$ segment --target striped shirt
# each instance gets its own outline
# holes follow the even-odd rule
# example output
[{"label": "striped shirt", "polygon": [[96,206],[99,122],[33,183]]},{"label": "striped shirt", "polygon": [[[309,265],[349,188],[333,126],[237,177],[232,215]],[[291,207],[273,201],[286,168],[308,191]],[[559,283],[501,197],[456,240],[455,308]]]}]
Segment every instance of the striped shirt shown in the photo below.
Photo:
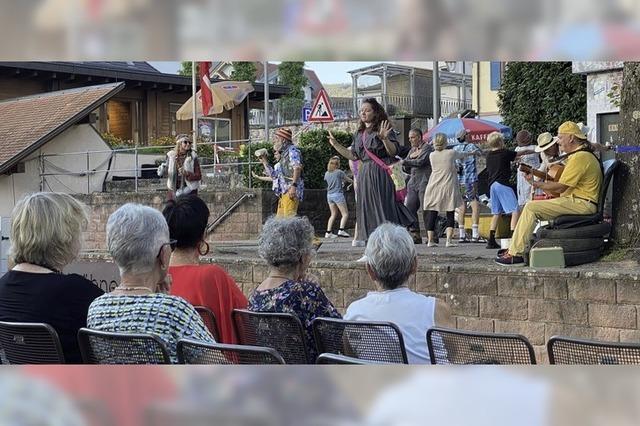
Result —
[{"label": "striped shirt", "polygon": [[187,338],[207,342],[215,342],[193,306],[180,297],[158,293],[147,295],[114,295],[106,294],[94,300],[89,309],[87,321],[88,328],[107,332],[130,333],[152,333],[158,335],[166,343],[172,362],[177,364],[177,341],[183,338]]}]

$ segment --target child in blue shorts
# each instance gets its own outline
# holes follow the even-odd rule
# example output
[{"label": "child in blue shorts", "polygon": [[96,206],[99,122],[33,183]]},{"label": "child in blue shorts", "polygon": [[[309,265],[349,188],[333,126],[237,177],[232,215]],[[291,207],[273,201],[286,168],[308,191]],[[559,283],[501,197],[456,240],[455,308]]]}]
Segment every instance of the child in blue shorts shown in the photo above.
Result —
[{"label": "child in blue shorts", "polygon": [[[327,172],[325,172],[324,179],[327,183],[327,202],[329,206],[331,214],[328,221],[325,238],[349,237],[349,234],[344,230],[348,219],[348,210],[345,197],[343,190],[343,182],[354,183],[340,168],[340,157],[334,156],[329,161],[327,167]],[[339,210],[341,217],[340,226],[337,235],[332,232],[333,224],[337,216]]]},{"label": "child in blue shorts", "polygon": [[501,248],[496,241],[495,236],[498,221],[502,214],[511,214],[510,230],[514,230],[519,217],[519,209],[517,197],[509,182],[511,175],[511,162],[523,155],[533,154],[534,150],[517,152],[505,149],[503,135],[499,132],[493,132],[488,136],[487,143],[489,150],[486,157],[486,168],[490,190],[491,208],[493,216],[490,227],[490,235],[486,248],[491,249]]}]

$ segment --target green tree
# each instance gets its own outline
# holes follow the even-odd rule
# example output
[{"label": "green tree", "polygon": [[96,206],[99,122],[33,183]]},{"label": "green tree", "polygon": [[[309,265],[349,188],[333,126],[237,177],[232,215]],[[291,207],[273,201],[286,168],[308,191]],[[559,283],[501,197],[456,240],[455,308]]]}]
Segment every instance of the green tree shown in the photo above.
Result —
[{"label": "green tree", "polygon": [[247,81],[254,82],[256,79],[256,74],[257,70],[254,62],[233,62],[233,70],[230,77],[232,80],[241,81]]},{"label": "green tree", "polygon": [[[190,61],[182,61],[181,63],[181,67],[178,72],[178,75],[191,77],[192,73],[192,62]],[[196,61],[196,75],[198,75],[199,71],[199,65]]]},{"label": "green tree", "polygon": [[278,67],[279,79],[278,83],[288,87],[290,92],[280,100],[281,114],[285,120],[290,121],[299,120],[300,114],[300,110],[304,103],[304,88],[307,83],[307,79],[304,73],[304,62],[281,62]]},{"label": "green tree", "polygon": [[514,133],[522,129],[527,129],[536,137],[539,133],[548,132],[555,133],[561,123],[568,120],[586,122],[586,76],[572,73],[572,67],[571,62],[509,62],[505,69],[501,87],[498,93],[498,105],[505,124],[511,127]]},{"label": "green tree", "polygon": [[[615,176],[612,198],[613,206],[612,210],[613,216],[613,240],[617,246],[628,247],[640,247],[640,217],[637,213],[637,207],[640,203],[640,175],[637,171],[640,167],[640,152],[633,150],[624,152],[617,152],[615,158],[622,162]],[[638,137],[640,130],[640,120],[637,119],[640,108],[640,62],[624,62],[623,77],[621,90],[620,109],[621,126],[620,133],[620,143],[626,146],[636,148],[640,145]]]}]

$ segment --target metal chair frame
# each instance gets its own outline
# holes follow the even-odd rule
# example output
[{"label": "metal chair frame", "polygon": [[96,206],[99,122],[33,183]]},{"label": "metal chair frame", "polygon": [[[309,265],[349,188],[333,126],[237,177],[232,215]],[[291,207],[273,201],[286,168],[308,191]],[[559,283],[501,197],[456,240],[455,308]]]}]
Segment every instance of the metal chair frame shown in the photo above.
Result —
[{"label": "metal chair frame", "polygon": [[[267,364],[286,364],[281,355],[275,349],[265,347],[202,342],[189,339],[180,339],[177,344],[177,353],[179,364],[244,364],[248,365]],[[221,362],[200,362],[196,356],[192,357],[187,351],[191,350],[196,351],[200,351],[204,354],[208,353],[213,354],[215,358],[219,358]],[[266,362],[251,362],[252,358],[258,359],[261,358]],[[224,357],[226,362],[222,362]],[[228,356],[232,357],[230,360]]]},{"label": "metal chair frame", "polygon": [[[86,328],[81,328],[78,333],[78,340],[84,364],[171,364],[169,352],[165,343],[160,337],[154,334],[140,333],[127,333],[109,332],[94,330]],[[91,341],[92,338],[102,339],[105,343],[113,343],[114,341],[131,343],[135,341],[145,342],[152,351],[154,356],[160,355],[155,359],[150,359],[146,361],[142,359],[136,360],[132,353],[116,353],[119,360],[124,362],[100,362],[105,360],[94,347]]]},{"label": "metal chair frame", "polygon": [[[290,313],[256,312],[244,309],[234,309],[232,313],[232,317],[240,345],[269,347],[277,351],[283,358],[287,364],[311,364],[314,360],[310,359],[310,355],[306,346],[306,341],[303,327],[298,317]],[[261,325],[272,324],[278,321],[286,323],[292,328],[293,334],[288,336],[290,338],[288,342],[280,341],[273,341],[262,334],[268,330],[254,330],[250,331],[244,328],[243,324],[247,319],[254,321],[259,321]]]},{"label": "metal chair frame", "polygon": [[[374,321],[351,321],[333,318],[315,318],[312,325],[318,353],[329,353],[381,363],[389,363],[408,364],[406,349],[402,333],[397,325],[390,322]],[[370,345],[365,344],[361,347],[355,348],[349,338],[344,336],[345,329],[351,334],[358,333],[362,336],[371,338]],[[323,327],[341,328],[342,336],[339,349],[335,337],[335,333],[323,334]],[[387,343],[394,346],[385,347],[382,336],[390,338]]]},{"label": "metal chair frame", "polygon": [[64,364],[65,360],[60,340],[56,331],[51,325],[44,323],[6,322],[0,322],[0,358],[3,364]]},{"label": "metal chair frame", "polygon": [[[633,343],[613,342],[607,342],[559,336],[552,336],[547,343],[547,348],[550,364],[559,365],[640,365],[640,344]],[[567,353],[563,353],[565,348]]]},{"label": "metal chair frame", "polygon": [[[536,364],[535,354],[531,343],[523,335],[507,333],[484,333],[471,331],[433,327],[427,331],[426,338],[430,356],[431,364],[435,365],[444,364],[505,364],[510,365],[514,364],[529,365]],[[454,357],[461,348],[463,348],[468,359],[463,362],[449,359],[451,351]],[[454,345],[447,347],[447,339],[460,340]],[[441,357],[443,350],[447,351],[447,358]],[[440,343],[434,341],[436,337],[440,337]],[[463,343],[467,348],[459,346]]]}]

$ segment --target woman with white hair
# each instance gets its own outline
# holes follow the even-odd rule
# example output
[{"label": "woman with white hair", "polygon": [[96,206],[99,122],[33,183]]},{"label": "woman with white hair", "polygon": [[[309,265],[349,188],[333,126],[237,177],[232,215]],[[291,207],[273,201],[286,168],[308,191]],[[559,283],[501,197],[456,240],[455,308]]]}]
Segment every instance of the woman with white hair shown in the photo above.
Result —
[{"label": "woman with white hair", "polygon": [[326,296],[317,282],[317,278],[307,275],[307,269],[314,254],[312,242],[314,230],[306,217],[272,218],[266,221],[259,239],[259,255],[269,265],[269,274],[249,298],[249,309],[253,311],[292,313],[299,317],[305,332],[306,345],[310,355],[314,358],[317,354],[311,323],[317,317],[326,317],[341,318],[340,314]]},{"label": "woman with white hair", "polygon": [[410,277],[415,274],[417,267],[417,256],[414,242],[408,231],[402,227],[388,222],[379,226],[370,236],[365,250],[367,274],[375,283],[378,290],[369,292],[365,297],[354,302],[348,307],[344,318],[348,320],[363,321],[385,321],[395,323],[402,333],[409,363],[414,364],[426,364],[430,362],[426,341],[426,330],[434,326],[454,328],[455,323],[451,315],[449,306],[441,300],[414,292],[408,288],[407,283]]},{"label": "woman with white hair", "polygon": [[86,209],[84,205],[68,194],[40,192],[28,195],[18,202],[12,212],[10,237],[11,245],[9,258],[14,267],[0,279],[0,321],[19,322],[42,322],[51,325],[56,331],[60,339],[66,363],[82,363],[77,340],[77,331],[87,325],[87,311],[92,301],[104,293],[91,282],[78,274],[62,274],[63,268],[77,258],[81,245],[82,232],[88,221]]},{"label": "woman with white hair", "polygon": [[480,155],[477,151],[469,152],[460,152],[453,150],[447,150],[447,136],[442,133],[437,133],[433,141],[434,151],[429,155],[432,171],[424,195],[423,205],[425,226],[427,229],[428,247],[436,247],[434,230],[437,217],[439,212],[446,212],[446,247],[453,247],[457,245],[452,241],[455,209],[463,204],[463,200],[460,191],[455,160],[463,159],[469,156]]},{"label": "woman with white hair", "polygon": [[87,323],[89,328],[104,331],[126,333],[153,333],[159,335],[167,344],[172,362],[177,362],[176,346],[179,339],[186,338],[208,342],[214,341],[193,306],[180,297],[168,295],[171,283],[170,275],[167,274],[171,255],[171,243],[167,222],[160,212],[150,207],[128,203],[119,208],[109,217],[106,228],[108,250],[121,273],[121,282],[112,292],[96,299],[90,306]]}]

